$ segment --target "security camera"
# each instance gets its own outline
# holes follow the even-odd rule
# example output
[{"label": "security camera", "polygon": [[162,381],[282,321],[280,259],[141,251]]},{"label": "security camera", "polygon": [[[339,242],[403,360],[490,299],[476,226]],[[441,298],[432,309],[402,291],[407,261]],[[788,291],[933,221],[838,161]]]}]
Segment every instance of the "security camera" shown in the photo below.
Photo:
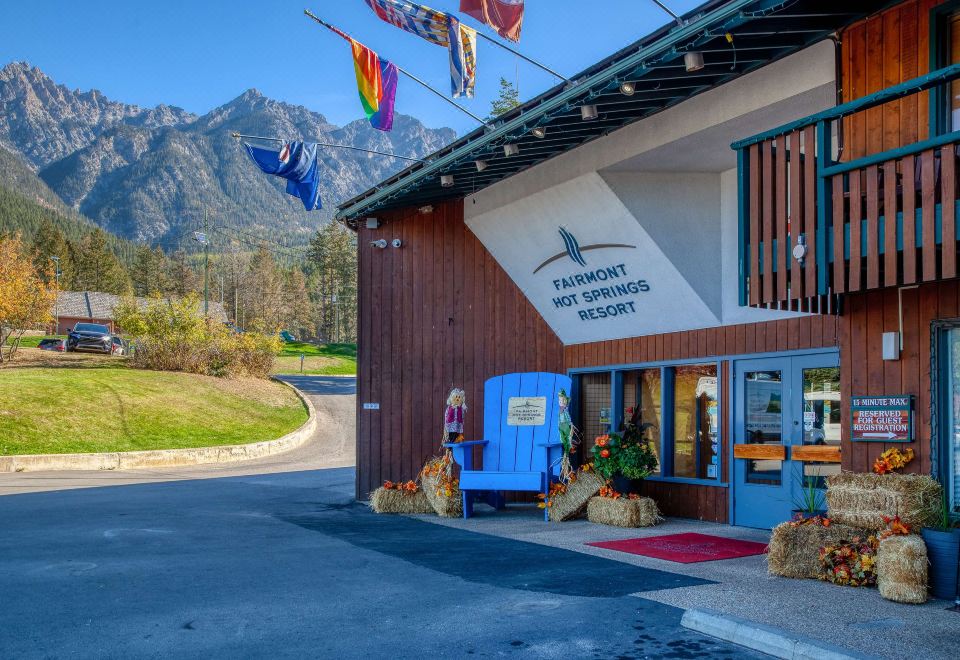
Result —
[{"label": "security camera", "polygon": [[392,240],[391,244],[393,248],[399,248],[402,246],[402,242],[400,238],[396,238]]},{"label": "security camera", "polygon": [[381,249],[385,249],[388,245],[386,239],[378,239],[380,240],[371,241],[370,246]]}]

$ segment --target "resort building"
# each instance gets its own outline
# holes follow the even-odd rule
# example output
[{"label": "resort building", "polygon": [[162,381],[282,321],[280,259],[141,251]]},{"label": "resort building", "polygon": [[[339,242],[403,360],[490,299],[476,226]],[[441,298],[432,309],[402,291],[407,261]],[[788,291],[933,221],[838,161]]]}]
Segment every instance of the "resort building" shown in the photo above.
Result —
[{"label": "resort building", "polygon": [[573,376],[572,413],[585,445],[633,417],[644,425],[656,448],[659,468],[642,486],[666,514],[761,528],[789,519],[805,475],[817,478],[844,470],[867,472],[886,447],[912,447],[916,456],[905,471],[931,474],[948,486],[954,511],[960,510],[960,384],[960,289],[957,285],[957,161],[960,113],[960,2],[908,2],[725,0],[711,2],[499,118],[339,207],[339,219],[359,233],[358,497],[362,499],[385,479],[411,479],[440,445],[443,404],[450,387],[463,387],[469,406],[464,436],[482,437],[484,379],[511,372],[546,371]]}]

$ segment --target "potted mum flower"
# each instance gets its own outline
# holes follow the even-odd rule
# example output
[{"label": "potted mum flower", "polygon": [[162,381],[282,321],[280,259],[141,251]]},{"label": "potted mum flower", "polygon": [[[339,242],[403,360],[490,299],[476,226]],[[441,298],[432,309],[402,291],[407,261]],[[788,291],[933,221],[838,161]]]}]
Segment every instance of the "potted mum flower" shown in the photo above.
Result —
[{"label": "potted mum flower", "polygon": [[624,434],[612,433],[597,438],[592,450],[595,470],[604,478],[613,482],[615,490],[625,493],[631,493],[639,489],[639,483],[657,469],[657,459],[649,444],[635,428],[631,429],[629,424]]}]

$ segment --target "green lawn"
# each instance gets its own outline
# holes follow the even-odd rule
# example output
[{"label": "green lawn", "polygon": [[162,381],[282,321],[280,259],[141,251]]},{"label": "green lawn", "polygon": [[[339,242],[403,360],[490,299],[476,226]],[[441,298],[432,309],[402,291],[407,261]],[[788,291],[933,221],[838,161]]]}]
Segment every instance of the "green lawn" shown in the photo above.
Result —
[{"label": "green lawn", "polygon": [[[48,338],[65,338],[65,335],[55,335],[53,336],[26,336],[22,337],[19,346],[22,348],[36,348],[39,344],[41,340]],[[12,343],[8,338],[7,344]]]},{"label": "green lawn", "polygon": [[304,355],[304,374],[315,375],[356,375],[356,344],[324,344],[318,345],[301,342],[284,343],[284,345],[275,362],[274,373],[279,374],[300,374],[300,354]]},{"label": "green lawn", "polygon": [[275,439],[299,427],[307,418],[306,410],[295,394],[286,387],[270,381],[247,379],[236,381],[188,374],[131,369],[119,361],[112,365],[105,360],[98,368],[38,367],[17,367],[0,370],[0,455],[119,451],[197,447],[244,443]]}]

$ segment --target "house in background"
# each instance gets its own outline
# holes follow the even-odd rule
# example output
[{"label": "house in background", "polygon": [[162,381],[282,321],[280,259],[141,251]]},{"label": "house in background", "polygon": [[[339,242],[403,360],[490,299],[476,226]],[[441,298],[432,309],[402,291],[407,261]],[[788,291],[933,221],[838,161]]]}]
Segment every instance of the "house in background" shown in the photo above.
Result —
[{"label": "house in background", "polygon": [[[59,293],[55,309],[56,326],[54,334],[66,334],[78,323],[96,323],[108,326],[113,333],[117,330],[115,323],[114,308],[122,300],[121,296],[102,292],[82,291],[64,291]],[[229,320],[221,302],[209,301],[209,317],[225,323]],[[147,303],[147,298],[137,298],[138,304],[143,305]]]}]

